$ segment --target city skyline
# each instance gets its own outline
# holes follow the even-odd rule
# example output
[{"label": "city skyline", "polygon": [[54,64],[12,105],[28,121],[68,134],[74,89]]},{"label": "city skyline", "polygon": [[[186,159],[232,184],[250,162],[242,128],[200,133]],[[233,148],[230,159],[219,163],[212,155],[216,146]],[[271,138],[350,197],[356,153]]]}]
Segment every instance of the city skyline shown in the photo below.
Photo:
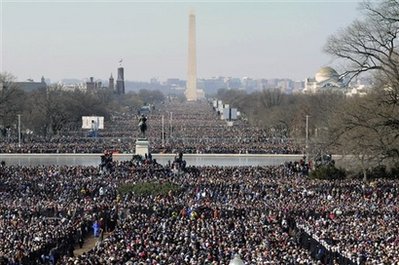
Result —
[{"label": "city skyline", "polygon": [[185,79],[187,71],[187,47],[188,27],[187,16],[190,10],[195,10],[197,18],[197,70],[198,78],[209,78],[219,76],[229,76],[259,78],[289,78],[295,80],[302,80],[315,74],[319,68],[333,64],[332,58],[321,51],[328,37],[361,16],[357,9],[359,3],[354,1],[315,2],[290,1],[286,2],[259,1],[250,3],[232,2],[134,2],[126,1],[114,3],[103,1],[84,1],[43,2],[9,1],[2,0],[1,5],[1,72],[10,72],[21,82],[30,78],[37,80],[43,75],[54,82],[66,78],[85,78],[92,76],[99,78],[107,78],[112,71],[115,76],[119,61],[122,57],[126,80],[144,81],[155,77],[162,81],[171,78]]}]

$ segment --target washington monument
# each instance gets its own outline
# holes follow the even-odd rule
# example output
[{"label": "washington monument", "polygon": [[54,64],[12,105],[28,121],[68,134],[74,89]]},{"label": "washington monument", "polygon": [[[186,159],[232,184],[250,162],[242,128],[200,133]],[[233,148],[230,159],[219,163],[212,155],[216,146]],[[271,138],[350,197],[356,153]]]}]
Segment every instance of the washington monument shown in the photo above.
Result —
[{"label": "washington monument", "polygon": [[197,96],[197,76],[196,53],[196,19],[194,11],[191,11],[189,15],[189,29],[188,52],[188,68],[187,83],[187,87],[185,93],[186,97],[188,101],[196,101],[198,97]]}]

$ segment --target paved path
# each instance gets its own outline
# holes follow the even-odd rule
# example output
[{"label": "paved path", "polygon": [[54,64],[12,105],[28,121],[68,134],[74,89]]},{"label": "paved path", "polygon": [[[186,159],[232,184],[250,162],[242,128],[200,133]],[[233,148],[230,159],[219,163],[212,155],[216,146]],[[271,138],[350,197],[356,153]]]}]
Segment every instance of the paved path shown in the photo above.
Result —
[{"label": "paved path", "polygon": [[79,245],[76,245],[75,248],[74,252],[74,256],[79,256],[86,252],[87,252],[92,249],[93,249],[99,239],[100,238],[95,237],[92,235],[88,236],[90,237],[85,238],[85,240],[82,248],[79,248]]},{"label": "paved path", "polygon": [[[99,239],[99,237],[94,237],[91,233],[85,240],[82,248],[78,247],[80,246],[78,245],[75,246],[74,254],[75,258],[77,256],[83,255],[81,254],[85,253],[94,248]],[[110,235],[109,231],[108,233],[104,233],[104,239],[108,237]]]}]

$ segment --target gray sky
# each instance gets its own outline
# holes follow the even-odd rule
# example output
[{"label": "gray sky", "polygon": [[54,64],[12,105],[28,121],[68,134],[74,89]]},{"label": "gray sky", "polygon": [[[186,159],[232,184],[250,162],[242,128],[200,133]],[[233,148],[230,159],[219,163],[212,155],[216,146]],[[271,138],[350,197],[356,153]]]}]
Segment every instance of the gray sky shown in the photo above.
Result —
[{"label": "gray sky", "polygon": [[1,72],[9,72],[21,81],[31,78],[37,81],[43,75],[54,82],[63,78],[86,78],[90,76],[101,79],[107,79],[112,71],[115,78],[118,62],[122,57],[125,70],[125,79],[147,81],[153,76],[163,80],[170,78],[186,79],[187,68],[188,14],[191,9],[195,9],[197,28],[197,72],[199,78],[208,78],[216,76],[223,76],[263,78],[290,78],[296,80],[301,80],[314,75],[319,68],[332,63],[331,57],[323,53],[322,49],[329,35],[350,24],[355,18],[359,18],[358,1],[264,1],[246,2],[242,1],[196,2],[181,1],[155,2],[121,1],[34,1],[1,0]]}]

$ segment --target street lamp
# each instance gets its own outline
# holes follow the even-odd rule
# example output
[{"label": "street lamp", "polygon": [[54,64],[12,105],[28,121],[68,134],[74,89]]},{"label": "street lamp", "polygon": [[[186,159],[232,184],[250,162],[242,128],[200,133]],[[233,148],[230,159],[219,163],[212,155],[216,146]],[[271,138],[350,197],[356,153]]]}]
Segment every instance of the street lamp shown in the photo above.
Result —
[{"label": "street lamp", "polygon": [[309,121],[309,115],[306,115],[306,145],[305,147],[307,151],[308,147],[308,139],[309,133],[308,129]]},{"label": "street lamp", "polygon": [[172,130],[173,132],[172,124],[172,120],[173,114],[174,113],[170,112],[170,122],[169,120],[170,124],[169,123],[170,127],[169,130],[170,128],[170,138],[172,138]]},{"label": "street lamp", "polygon": [[16,115],[18,116],[18,147],[21,147],[21,114]]},{"label": "street lamp", "polygon": [[162,137],[161,135],[162,143],[162,147],[166,146],[165,145],[165,139],[164,124],[164,115],[162,115],[162,121],[161,119],[162,123]]},{"label": "street lamp", "polygon": [[239,255],[236,254],[234,258],[229,262],[229,265],[244,265],[244,263],[242,259],[241,259]]},{"label": "street lamp", "polygon": [[310,158],[308,158],[309,140],[309,117],[311,116],[307,115],[306,116],[306,133],[305,146],[306,158],[307,160]]}]

